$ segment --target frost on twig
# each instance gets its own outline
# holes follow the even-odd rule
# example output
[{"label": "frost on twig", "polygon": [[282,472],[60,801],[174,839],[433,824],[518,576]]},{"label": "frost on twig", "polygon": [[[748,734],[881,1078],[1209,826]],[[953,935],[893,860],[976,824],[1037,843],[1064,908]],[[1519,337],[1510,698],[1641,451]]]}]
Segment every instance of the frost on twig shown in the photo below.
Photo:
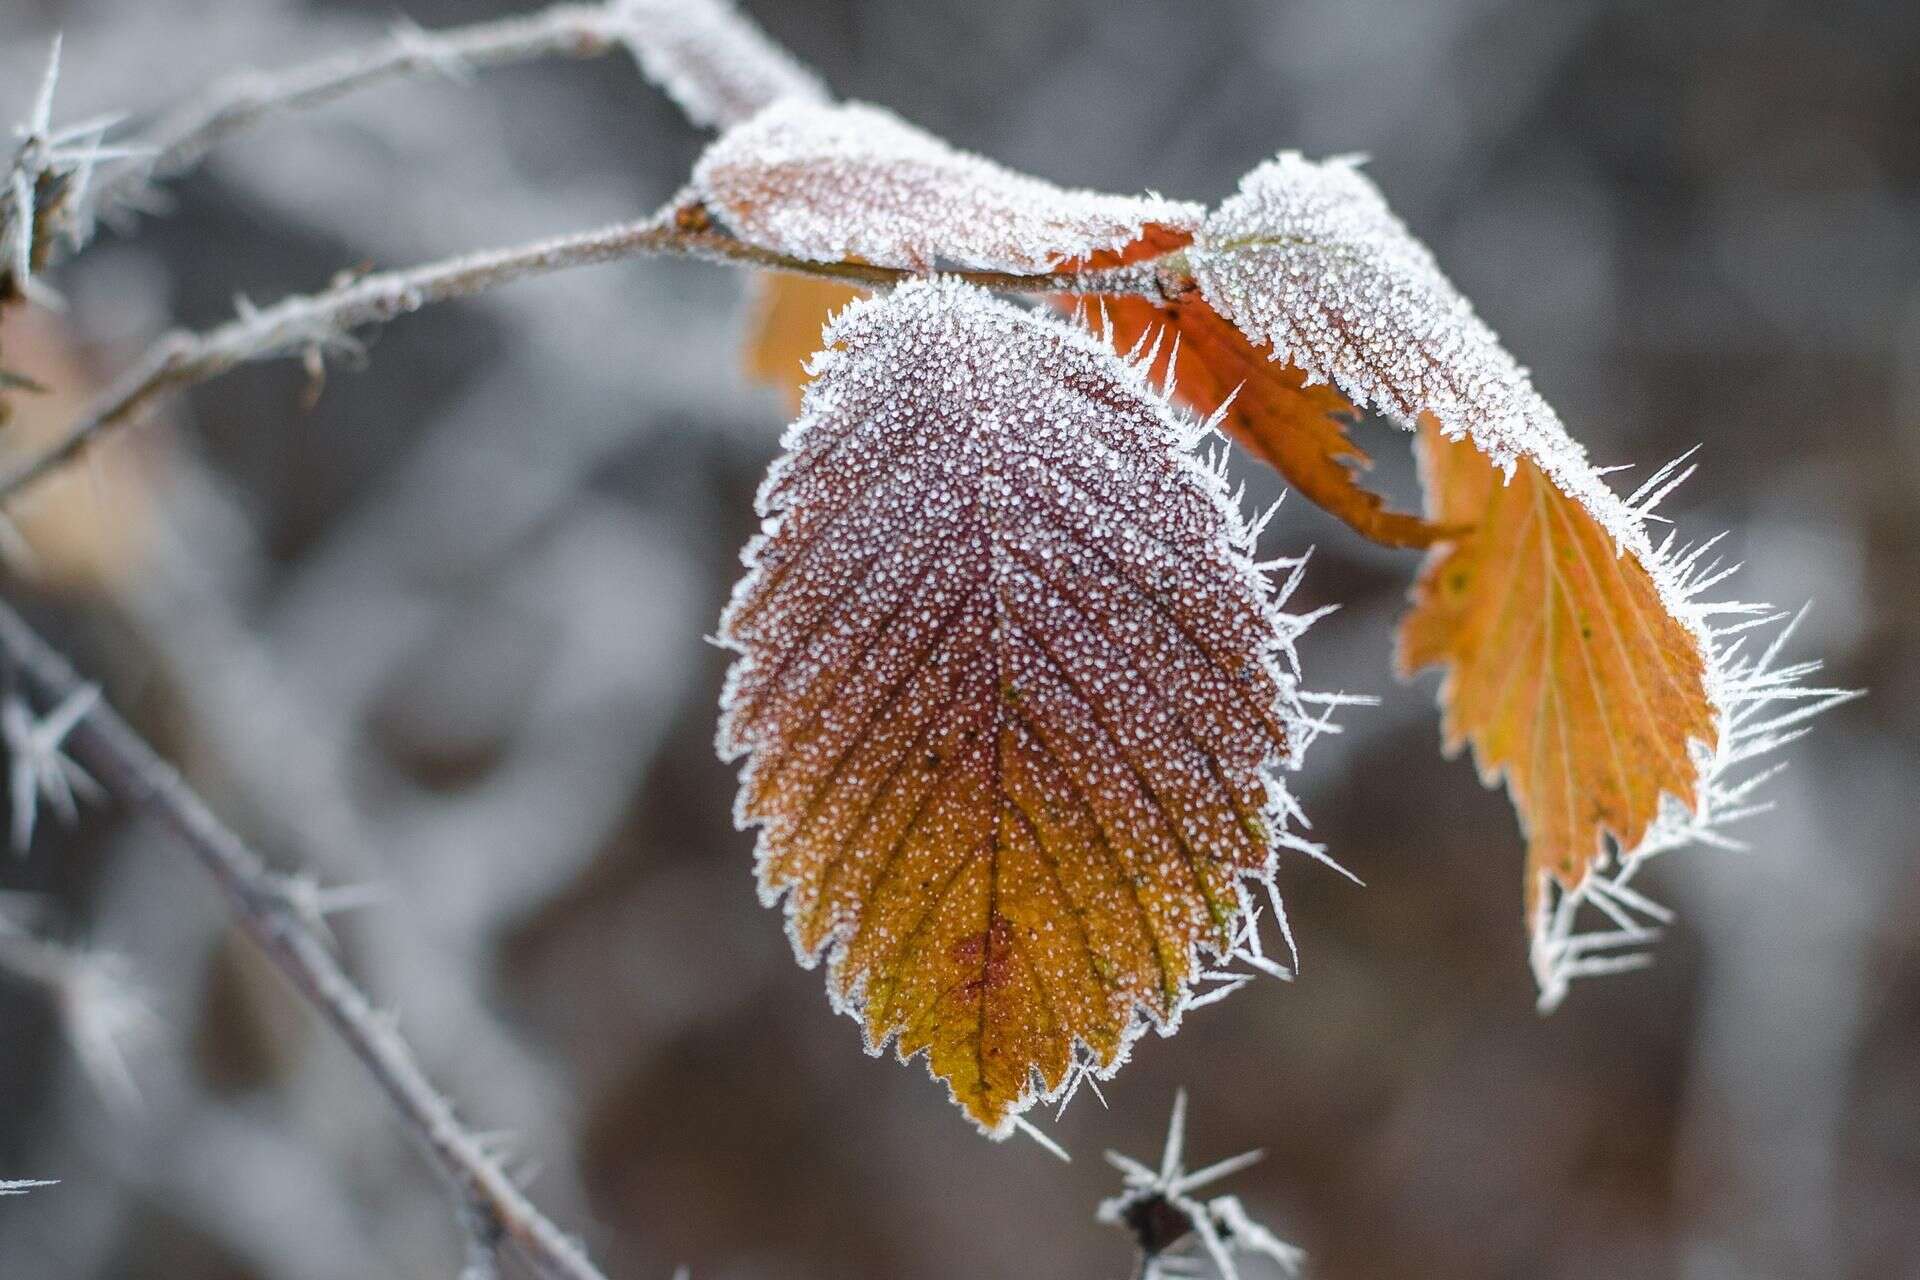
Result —
[{"label": "frost on twig", "polygon": [[[392,1018],[379,1013],[340,965],[322,932],[296,904],[304,896],[318,903],[317,895],[289,889],[108,704],[96,701],[71,728],[73,748],[115,800],[153,820],[191,852],[222,892],[240,928],[353,1051],[389,1100],[399,1121],[447,1183],[464,1228],[484,1224],[487,1240],[509,1242],[543,1280],[605,1280],[579,1243],[561,1231],[523,1192],[481,1138],[462,1123],[450,1102],[434,1086]],[[26,692],[38,700],[66,703],[83,685],[67,662],[6,606],[0,603],[0,647]],[[124,1014],[99,1014],[102,978],[116,975],[97,965],[83,965],[66,978],[67,990],[90,999],[97,1025],[76,1029],[91,1041],[124,1025]],[[37,970],[53,971],[61,956],[30,940],[13,953]]]},{"label": "frost on twig", "polygon": [[103,117],[57,128],[53,124],[54,101],[61,67],[61,41],[56,37],[28,118],[14,130],[19,141],[0,192],[0,303],[22,298],[56,306],[60,299],[37,278],[56,235],[63,234],[77,244],[88,234],[87,193],[97,166],[104,160],[140,155],[141,149],[105,145],[104,136],[118,121],[118,117]]},{"label": "frost on twig", "polygon": [[782,98],[823,103],[830,98],[823,81],[774,42],[728,0],[612,0],[611,8],[619,30],[646,76],[665,90],[697,126],[725,128],[739,123]]},{"label": "frost on twig", "polygon": [[1176,1094],[1165,1143],[1157,1168],[1109,1149],[1105,1159],[1122,1173],[1124,1192],[1099,1204],[1095,1219],[1127,1230],[1139,1253],[1138,1280],[1203,1275],[1203,1264],[1210,1264],[1218,1280],[1240,1280],[1239,1258],[1263,1257],[1289,1278],[1298,1275],[1306,1254],[1251,1218],[1238,1198],[1228,1194],[1201,1201],[1194,1193],[1259,1161],[1265,1153],[1252,1150],[1188,1173],[1184,1153],[1187,1094],[1182,1088]]},{"label": "frost on twig", "polygon": [[24,1194],[30,1190],[57,1185],[57,1181],[43,1180],[0,1180],[0,1196]]},{"label": "frost on twig", "polygon": [[1201,207],[1151,196],[1132,197],[1064,189],[959,150],[881,108],[855,102],[836,106],[792,98],[778,103],[717,139],[695,167],[694,184],[724,224],[741,238],[794,258],[826,262],[858,261],[924,272],[941,265],[1011,272],[1046,272],[1103,254],[1117,256],[1143,240],[1161,251],[1186,242],[1201,222]]},{"label": "frost on twig", "polygon": [[139,147],[118,154],[123,161],[104,174],[90,198],[74,201],[78,221],[72,232],[76,247],[90,240],[95,219],[123,220],[130,211],[162,208],[156,182],[185,174],[230,137],[274,116],[321,106],[360,90],[412,76],[432,76],[464,84],[480,69],[549,57],[590,58],[620,47],[630,31],[623,0],[600,3],[560,3],[547,8],[430,32],[399,21],[384,41],[276,71],[244,71],[215,81],[202,94],[144,128]]}]

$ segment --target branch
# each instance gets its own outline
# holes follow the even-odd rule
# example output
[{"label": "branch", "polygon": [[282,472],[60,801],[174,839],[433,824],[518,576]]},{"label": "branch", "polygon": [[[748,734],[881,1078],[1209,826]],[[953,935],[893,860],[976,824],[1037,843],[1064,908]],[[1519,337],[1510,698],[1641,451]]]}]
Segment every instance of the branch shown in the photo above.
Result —
[{"label": "branch", "polygon": [[[475,295],[511,282],[572,267],[643,256],[685,256],[885,287],[916,276],[913,271],[858,263],[817,263],[789,257],[738,239],[714,228],[703,207],[683,196],[650,218],[507,249],[482,252],[410,269],[363,276],[317,294],[294,296],[263,310],[245,306],[237,319],[204,333],[176,333],[158,341],[50,446],[0,471],[0,504],[67,463],[162,392],[211,380],[244,363],[281,356],[353,348],[350,330],[390,321],[432,303]],[[1155,261],[1093,271],[1031,274],[963,270],[952,274],[985,288],[1026,293],[1136,294],[1165,299],[1191,287],[1183,255],[1176,253]]]},{"label": "branch", "polygon": [[152,183],[189,173],[220,143],[271,117],[325,105],[360,90],[417,75],[438,75],[462,81],[478,70],[551,57],[590,59],[624,46],[630,49],[645,75],[668,93],[696,125],[724,126],[739,122],[776,98],[793,95],[826,98],[823,84],[726,0],[603,0],[595,4],[563,3],[536,12],[431,32],[403,23],[381,44],[275,72],[245,71],[217,82],[197,99],[162,117],[130,150],[133,154],[94,185],[92,197],[75,217],[75,242],[89,239],[96,217],[142,205]]},{"label": "branch", "polygon": [[152,182],[180,176],[198,165],[217,145],[265,119],[330,103],[358,90],[424,73],[463,79],[474,70],[557,56],[585,59],[602,55],[623,45],[631,26],[622,0],[596,4],[559,4],[541,11],[432,32],[402,24],[383,43],[274,73],[244,72],[216,82],[196,100],[161,118],[141,140],[142,154],[108,173],[96,184],[89,214],[109,214],[115,209],[139,205]]},{"label": "branch", "polygon": [[[188,784],[106,703],[95,703],[67,738],[72,752],[114,798],[175,834],[215,880],[241,929],[336,1031],[373,1076],[409,1132],[454,1191],[458,1215],[474,1241],[467,1256],[471,1273],[481,1250],[496,1241],[510,1242],[543,1280],[605,1280],[588,1256],[527,1198],[433,1086],[391,1018],[379,1014],[337,962],[311,916],[299,910],[299,900],[250,847],[220,821]],[[6,605],[0,604],[0,645],[23,683],[42,704],[60,704],[85,686],[69,664]]]}]

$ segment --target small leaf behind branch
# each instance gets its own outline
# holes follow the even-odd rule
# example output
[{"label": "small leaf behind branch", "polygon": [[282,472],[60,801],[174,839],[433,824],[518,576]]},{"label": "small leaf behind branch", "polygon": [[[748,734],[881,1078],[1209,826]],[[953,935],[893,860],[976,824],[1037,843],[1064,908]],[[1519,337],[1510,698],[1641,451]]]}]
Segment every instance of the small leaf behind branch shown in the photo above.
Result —
[{"label": "small leaf behind branch", "polygon": [[792,412],[797,412],[809,378],[805,367],[822,343],[822,329],[832,315],[867,295],[867,291],[836,281],[784,273],[756,274],[751,283],[749,328],[744,355],[744,368],[750,377],[784,392]]}]

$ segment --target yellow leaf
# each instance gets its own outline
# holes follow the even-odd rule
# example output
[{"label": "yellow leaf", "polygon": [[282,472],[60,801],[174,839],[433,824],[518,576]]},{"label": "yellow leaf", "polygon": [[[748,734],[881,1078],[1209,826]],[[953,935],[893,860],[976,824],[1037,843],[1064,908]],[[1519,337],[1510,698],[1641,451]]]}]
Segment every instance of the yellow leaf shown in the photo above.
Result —
[{"label": "yellow leaf", "polygon": [[1663,793],[1694,806],[1699,773],[1687,743],[1718,741],[1700,644],[1668,609],[1647,569],[1632,550],[1621,550],[1583,505],[1563,493],[1530,461],[1520,460],[1509,483],[1471,443],[1447,440],[1429,418],[1421,423],[1419,442],[1431,516],[1440,522],[1473,524],[1470,535],[1434,550],[1414,592],[1415,607],[1401,629],[1399,663],[1404,674],[1438,663],[1449,669],[1441,694],[1447,751],[1471,742],[1483,780],[1491,785],[1504,776],[1529,840],[1525,891],[1529,919],[1548,873],[1568,890],[1578,886],[1610,835],[1622,850],[1634,850],[1655,818]]},{"label": "yellow leaf", "polygon": [[803,414],[759,498],[765,525],[720,630],[741,656],[729,676],[719,745],[728,758],[745,754],[738,817],[762,828],[757,865],[764,898],[785,901],[790,937],[803,964],[827,955],[835,1004],[861,1019],[873,1052],[892,1041],[903,1060],[922,1052],[969,1118],[997,1136],[1027,1104],[1068,1087],[1076,1067],[1110,1073],[1144,1025],[1172,1026],[1202,973],[1201,948],[1224,958],[1241,948],[1242,878],[1267,884],[1292,806],[1274,771],[1294,757],[1301,712],[1285,656],[1293,635],[1251,564],[1248,533],[1218,479],[1184,450],[1187,428],[1134,370],[1083,329],[1032,314],[950,281],[929,281],[859,305],[836,321]]},{"label": "yellow leaf", "polygon": [[754,379],[787,393],[792,411],[797,411],[808,380],[804,365],[821,347],[821,331],[830,317],[850,303],[866,296],[866,291],[833,280],[782,273],[761,273],[753,278],[749,331],[744,362],[746,372]]}]

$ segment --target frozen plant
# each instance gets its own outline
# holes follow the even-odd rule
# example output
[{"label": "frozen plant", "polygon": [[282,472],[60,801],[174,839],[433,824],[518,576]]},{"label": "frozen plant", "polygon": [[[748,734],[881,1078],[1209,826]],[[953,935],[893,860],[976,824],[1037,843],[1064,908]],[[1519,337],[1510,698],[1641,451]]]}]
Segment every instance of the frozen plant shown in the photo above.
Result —
[{"label": "frozen plant", "polygon": [[[1259,974],[1292,978],[1301,956],[1273,878],[1283,856],[1333,866],[1285,780],[1354,694],[1313,690],[1299,648],[1317,614],[1285,611],[1308,558],[1260,545],[1274,513],[1246,514],[1230,441],[1373,541],[1426,552],[1398,643],[1401,672],[1440,667],[1444,749],[1473,749],[1483,782],[1507,786],[1528,841],[1522,906],[1542,1008],[1558,1004],[1572,979],[1632,965],[1671,914],[1629,883],[1649,856],[1725,838],[1722,825],[1755,809],[1753,762],[1848,693],[1808,685],[1816,666],[1743,646],[1786,616],[1759,604],[1708,599],[1727,575],[1702,544],[1649,535],[1656,508],[1690,472],[1675,463],[1623,498],[1355,160],[1278,152],[1216,209],[1160,195],[1072,191],[958,149],[876,105],[835,101],[825,83],[720,0],[607,0],[430,34],[405,26],[367,53],[219,85],[175,116],[109,145],[112,120],[55,126],[57,49],[0,192],[1,302],[45,302],[61,256],[250,123],[411,74],[455,78],[521,59],[625,51],[702,126],[721,130],[670,202],[635,220],[397,270],[344,274],[334,286],[161,338],[47,443],[0,458],[0,502],[13,502],[124,428],[160,396],[257,360],[362,355],[354,331],[538,274],[639,255],[685,255],[773,274],[765,348],[798,341],[810,359],[774,361],[801,398],[758,499],[761,526],[716,637],[736,655],[722,698],[719,751],[742,762],[736,821],[756,829],[761,898],[782,908],[797,961],[824,965],[833,1006],[861,1022],[866,1050],[925,1060],[970,1122],[996,1138],[1030,1126],[1021,1113],[1112,1076],[1149,1027],[1163,1036]],[[29,843],[42,799],[69,818],[87,781],[170,828],[212,874],[248,935],[350,1043],[449,1185],[478,1276],[507,1242],[542,1276],[595,1277],[588,1255],[536,1208],[420,1070],[409,1044],[339,967],[324,916],[358,898],[273,872],[18,617],[0,609],[0,640],[22,685],[2,703],[17,845]],[[1181,1098],[1158,1170],[1115,1156],[1128,1190],[1100,1212],[1135,1231],[1145,1275],[1175,1274],[1191,1241],[1223,1276],[1251,1253],[1293,1270],[1299,1255],[1251,1221],[1234,1198],[1193,1194],[1248,1159],[1184,1172]],[[1368,410],[1416,434],[1426,510],[1394,513],[1362,485],[1348,427]],[[1263,907],[1288,963],[1261,940]]]}]

